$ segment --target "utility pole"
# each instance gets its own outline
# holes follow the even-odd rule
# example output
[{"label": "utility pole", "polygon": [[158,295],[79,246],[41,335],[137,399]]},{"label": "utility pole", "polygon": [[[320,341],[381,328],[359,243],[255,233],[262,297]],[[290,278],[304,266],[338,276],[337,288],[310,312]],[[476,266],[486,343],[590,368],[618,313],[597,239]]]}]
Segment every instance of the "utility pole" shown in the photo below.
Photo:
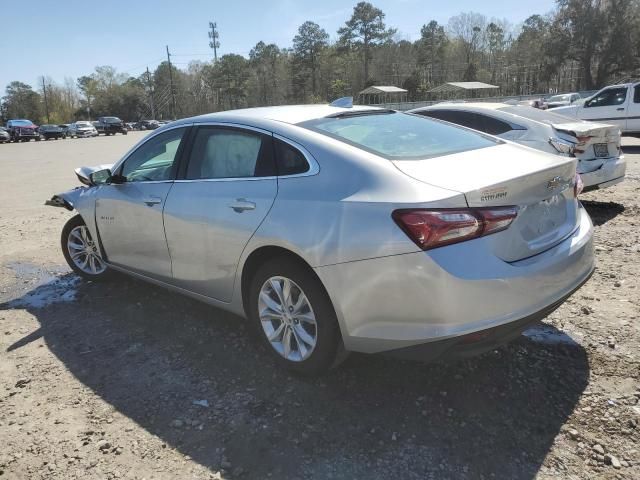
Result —
[{"label": "utility pole", "polygon": [[151,78],[148,66],[147,67],[146,71],[147,77],[147,82],[149,90],[149,94],[151,111],[151,115],[152,119],[155,119],[155,114],[154,97],[153,84],[152,86]]},{"label": "utility pole", "polygon": [[217,29],[217,23],[213,22],[209,22],[209,26],[211,30],[207,33],[210,39],[209,45],[214,51],[214,62],[218,63],[217,62],[217,48],[221,47],[218,40],[219,36]]},{"label": "utility pole", "polygon": [[175,94],[173,85],[172,74],[172,68],[168,46],[166,46],[167,55],[169,67],[169,71],[170,85],[172,100],[172,119],[175,120],[176,118],[176,107]]},{"label": "utility pole", "polygon": [[46,77],[42,76],[42,84],[44,97],[45,105],[45,110],[47,119],[47,123],[50,123],[49,113],[48,104],[47,94],[45,82],[45,78]]}]

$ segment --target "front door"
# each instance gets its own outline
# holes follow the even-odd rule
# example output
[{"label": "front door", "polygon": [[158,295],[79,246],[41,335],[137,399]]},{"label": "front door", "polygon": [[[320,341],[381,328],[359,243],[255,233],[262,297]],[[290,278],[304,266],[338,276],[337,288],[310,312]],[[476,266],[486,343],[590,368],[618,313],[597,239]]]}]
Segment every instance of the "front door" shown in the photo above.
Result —
[{"label": "front door", "polygon": [[172,187],[176,172],[180,148],[186,127],[180,127],[154,136],[131,153],[114,174],[120,183],[114,183],[101,186],[97,196],[96,207],[96,222],[101,241],[109,263],[166,281],[171,281],[171,261],[167,246],[163,223],[163,211],[167,196]]},{"label": "front door", "polygon": [[627,106],[629,102],[627,87],[610,87],[599,92],[590,99],[585,102],[579,113],[579,117],[584,120],[588,120],[616,125],[624,132],[626,128]]},{"label": "front door", "polygon": [[273,163],[272,137],[268,134],[242,128],[217,126],[200,126],[194,136],[184,179],[177,180],[168,195],[164,212],[164,221],[168,244],[173,264],[174,283],[183,288],[228,303],[232,297],[239,259],[247,243],[267,214],[275,199],[277,191],[277,180]]}]

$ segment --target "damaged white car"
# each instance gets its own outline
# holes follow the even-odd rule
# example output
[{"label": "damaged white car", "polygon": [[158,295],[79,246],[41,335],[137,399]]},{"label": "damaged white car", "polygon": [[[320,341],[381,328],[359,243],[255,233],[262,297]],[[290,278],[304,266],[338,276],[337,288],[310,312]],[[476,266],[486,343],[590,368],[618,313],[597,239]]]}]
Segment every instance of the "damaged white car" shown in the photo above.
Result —
[{"label": "damaged white car", "polygon": [[443,103],[428,107],[416,109],[408,112],[442,120],[463,126],[547,152],[579,159],[577,170],[581,176],[585,191],[608,187],[623,181],[626,170],[626,162],[621,151],[621,133],[617,126],[573,119],[554,113],[520,105],[510,105],[499,103],[472,103],[450,104]]}]

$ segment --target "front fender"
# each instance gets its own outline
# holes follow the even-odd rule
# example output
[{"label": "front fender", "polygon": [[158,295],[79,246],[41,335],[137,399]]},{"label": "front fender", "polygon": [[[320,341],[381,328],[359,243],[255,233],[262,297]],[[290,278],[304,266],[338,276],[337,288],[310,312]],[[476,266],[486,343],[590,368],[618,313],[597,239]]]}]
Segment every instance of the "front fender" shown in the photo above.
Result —
[{"label": "front fender", "polygon": [[[95,213],[96,195],[97,187],[76,187],[74,189],[54,195],[51,199],[46,201],[45,205],[65,208],[70,211],[76,210],[80,214],[94,239],[100,239],[95,220]],[[105,258],[105,252],[102,251],[103,258]],[[98,242],[101,248],[101,242]]]}]

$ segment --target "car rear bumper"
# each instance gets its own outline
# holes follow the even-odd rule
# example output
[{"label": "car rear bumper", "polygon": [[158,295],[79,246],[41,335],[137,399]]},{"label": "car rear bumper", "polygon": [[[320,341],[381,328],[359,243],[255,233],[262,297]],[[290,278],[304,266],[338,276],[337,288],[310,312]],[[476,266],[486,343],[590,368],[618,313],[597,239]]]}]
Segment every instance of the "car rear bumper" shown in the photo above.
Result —
[{"label": "car rear bumper", "polygon": [[623,180],[626,172],[626,161],[623,155],[606,161],[600,168],[591,172],[580,174],[586,191],[601,188],[605,188],[620,182]]},{"label": "car rear bumper", "polygon": [[511,263],[501,260],[492,253],[487,237],[433,250],[320,267],[314,269],[325,286],[336,310],[346,349],[368,353],[390,351],[455,338],[525,320],[534,321],[543,318],[591,276],[594,266],[593,243],[593,228],[587,212],[581,206],[579,227],[561,243],[535,256]]}]

